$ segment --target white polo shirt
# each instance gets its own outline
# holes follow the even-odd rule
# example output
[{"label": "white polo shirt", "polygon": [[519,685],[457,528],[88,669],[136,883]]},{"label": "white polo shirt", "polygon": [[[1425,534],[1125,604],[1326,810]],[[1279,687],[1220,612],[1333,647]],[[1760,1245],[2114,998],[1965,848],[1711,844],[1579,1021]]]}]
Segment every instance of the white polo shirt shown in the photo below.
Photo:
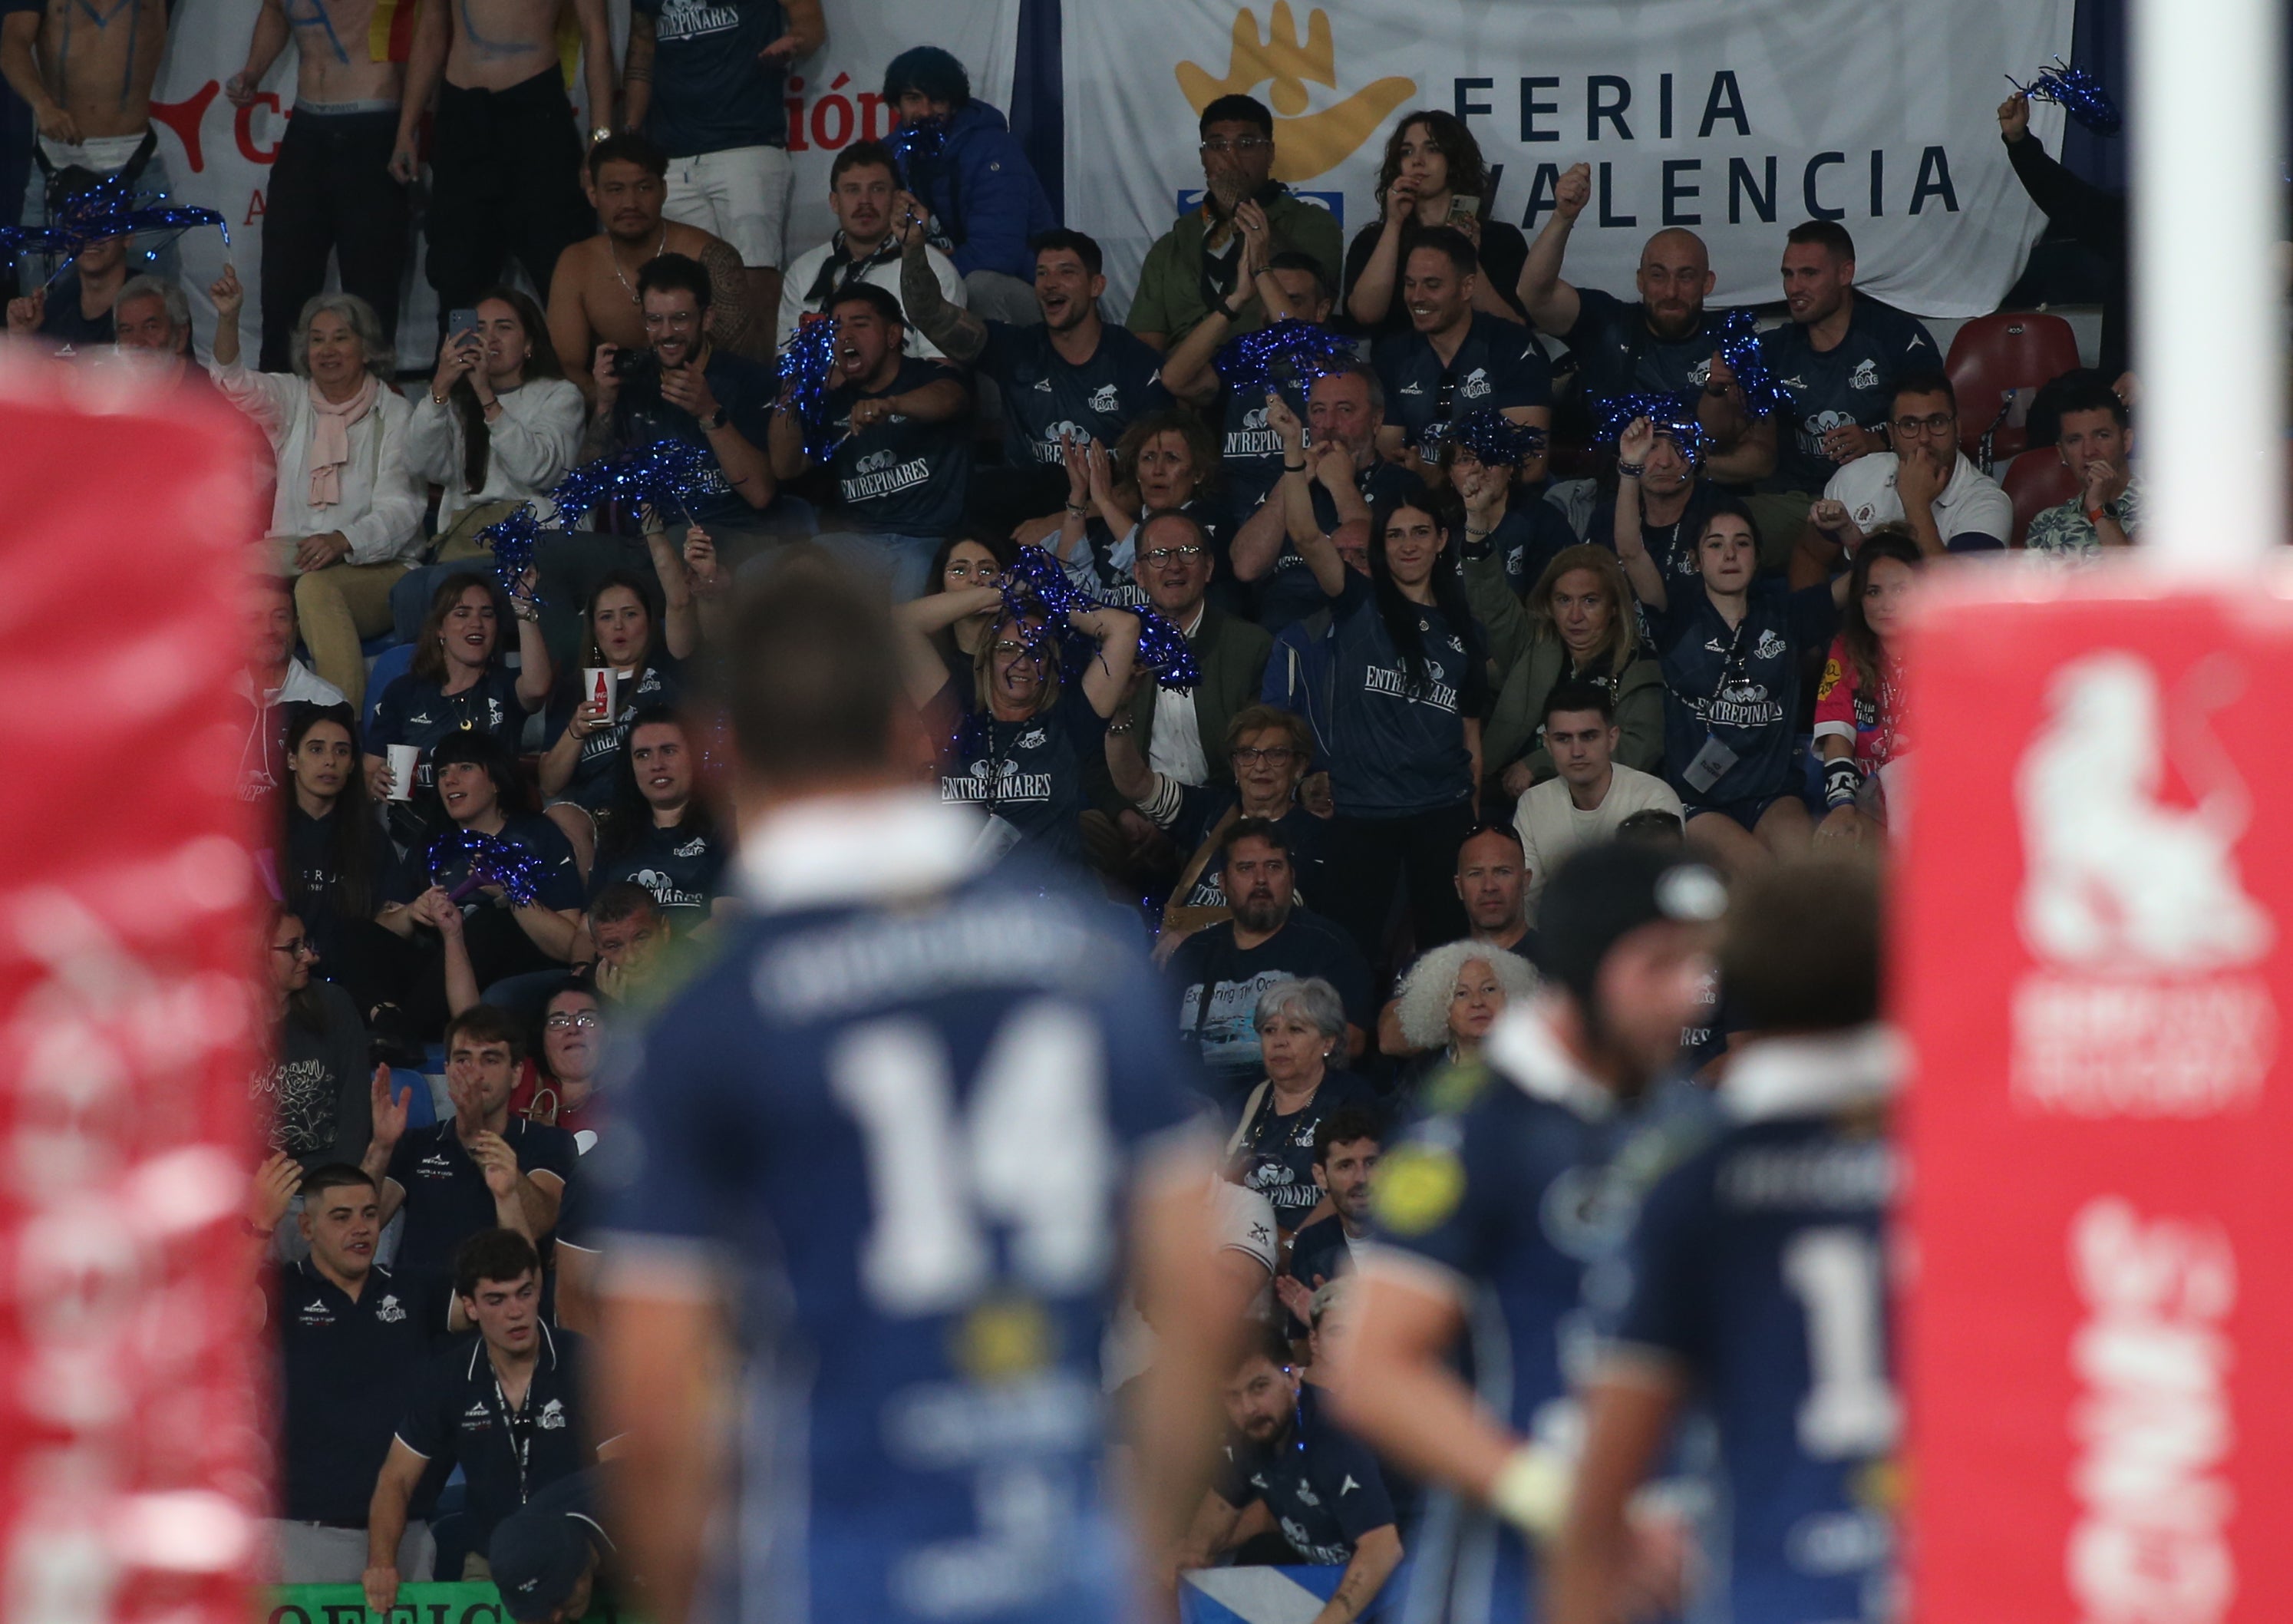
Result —
[{"label": "white polo shirt", "polygon": [[[1985,536],[1997,548],[2009,544],[2013,530],[2013,502],[1999,484],[1984,475],[1963,454],[1958,454],[1951,479],[1932,505],[1936,525],[1947,545],[1960,536]],[[1905,512],[1895,488],[1900,458],[1893,452],[1871,453],[1843,466],[1826,486],[1823,497],[1843,503],[1857,527],[1867,533],[1877,525],[1904,521]]]}]

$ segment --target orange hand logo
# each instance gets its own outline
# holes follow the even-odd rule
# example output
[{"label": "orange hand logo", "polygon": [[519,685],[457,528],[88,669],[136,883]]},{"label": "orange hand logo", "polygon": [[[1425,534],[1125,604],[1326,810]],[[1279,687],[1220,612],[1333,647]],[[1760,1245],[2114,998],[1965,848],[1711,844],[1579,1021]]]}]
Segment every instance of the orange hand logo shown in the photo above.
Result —
[{"label": "orange hand logo", "polygon": [[1317,8],[1309,12],[1306,34],[1300,37],[1288,0],[1276,0],[1262,42],[1254,12],[1244,6],[1235,18],[1228,69],[1219,78],[1190,61],[1179,62],[1175,70],[1181,89],[1198,115],[1218,95],[1250,91],[1270,78],[1268,99],[1276,114],[1274,178],[1289,183],[1326,173],[1362,145],[1390,114],[1417,92],[1414,80],[1396,76],[1381,78],[1324,110],[1308,115],[1307,80],[1333,89],[1337,86],[1331,27],[1325,12]]}]

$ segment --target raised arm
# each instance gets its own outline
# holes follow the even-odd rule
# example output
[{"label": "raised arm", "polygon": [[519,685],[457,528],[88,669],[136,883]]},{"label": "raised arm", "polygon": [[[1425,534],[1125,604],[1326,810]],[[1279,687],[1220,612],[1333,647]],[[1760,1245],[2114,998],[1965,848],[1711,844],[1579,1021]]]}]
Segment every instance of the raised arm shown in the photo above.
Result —
[{"label": "raised arm", "polygon": [[645,540],[663,596],[662,638],[669,654],[681,661],[691,658],[701,648],[703,633],[692,576],[676,543],[658,525],[646,529]]},{"label": "raised arm", "polygon": [[805,443],[805,426],[784,391],[782,400],[776,404],[767,430],[767,455],[774,476],[782,481],[794,481],[811,467],[812,462]]},{"label": "raised arm", "polygon": [[968,363],[976,361],[986,345],[988,332],[983,319],[947,301],[941,288],[936,270],[930,264],[928,245],[928,213],[920,201],[903,192],[893,202],[895,220],[905,222],[902,229],[901,304],[908,322],[950,359]]},{"label": "raised arm", "polygon": [[1579,163],[1566,172],[1557,184],[1553,209],[1539,233],[1530,244],[1517,288],[1522,304],[1539,329],[1557,337],[1574,329],[1582,309],[1578,293],[1560,274],[1575,223],[1590,197],[1590,165]]},{"label": "raised arm", "polygon": [[[521,665],[515,688],[517,697],[529,713],[539,709],[547,701],[555,683],[552,658],[541,629],[539,609],[530,597],[513,598],[513,609],[517,621]],[[530,570],[520,584],[530,596],[535,582],[534,572]]]},{"label": "raised arm", "polygon": [[1307,493],[1309,476],[1303,446],[1304,428],[1296,415],[1276,392],[1267,394],[1267,421],[1276,430],[1284,458],[1284,474],[1255,513],[1238,529],[1230,548],[1230,562],[1238,581],[1256,581],[1274,571],[1283,542],[1292,531],[1291,514],[1295,502],[1305,500],[1310,524],[1310,499]]},{"label": "raised arm", "polygon": [[1642,531],[1640,479],[1656,436],[1650,421],[1637,418],[1618,438],[1618,487],[1612,542],[1630,583],[1641,601],[1660,613],[1668,605],[1663,571],[1648,552]]},{"label": "raised arm", "polygon": [[1104,606],[1093,609],[1068,611],[1068,624],[1098,643],[1098,657],[1085,669],[1081,681],[1083,694],[1101,719],[1112,717],[1126,694],[1138,650],[1140,624],[1138,617],[1125,611]]},{"label": "raised arm", "polygon": [[255,19],[245,62],[239,73],[232,77],[224,85],[225,97],[235,106],[251,106],[262,80],[288,43],[291,31],[280,0],[263,0]]},{"label": "raised arm", "polygon": [[901,630],[903,671],[912,702],[920,706],[929,702],[948,684],[947,668],[928,640],[930,636],[969,616],[1002,605],[1001,590],[993,586],[980,586],[923,596],[895,609],[895,623]]}]

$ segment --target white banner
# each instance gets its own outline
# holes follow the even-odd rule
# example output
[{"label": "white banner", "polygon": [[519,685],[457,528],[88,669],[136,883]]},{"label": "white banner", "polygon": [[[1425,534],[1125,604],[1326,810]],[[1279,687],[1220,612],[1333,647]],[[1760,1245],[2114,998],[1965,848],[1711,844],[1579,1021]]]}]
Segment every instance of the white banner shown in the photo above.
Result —
[{"label": "white banner", "polygon": [[[1691,226],[1711,247],[1717,305],[1775,301],[1783,232],[1812,215],[1836,218],[1857,240],[1859,286],[1918,314],[1965,317],[1991,311],[2013,280],[2043,221],[2012,175],[1995,122],[2008,72],[2023,78],[2070,45],[2075,0],[1942,0],[1883,7],[1860,0],[1579,0],[1492,6],[1487,0],[1349,0],[1343,7],[1293,9],[1289,0],[1065,0],[1064,40],[1068,223],[1100,240],[1118,303],[1126,304],[1148,246],[1201,191],[1197,112],[1214,95],[1245,91],[1276,112],[1276,177],[1340,215],[1346,239],[1373,220],[1376,172],[1397,114],[1426,106],[1459,113],[1503,176],[1493,213],[1533,235],[1548,215],[1558,175],[1579,160],[1593,166],[1593,199],[1575,227],[1564,274],[1629,298],[1642,242],[1665,224]],[[2033,127],[2054,147],[2062,115],[2042,104]]]},{"label": "white banner", "polygon": [[[251,352],[258,338],[262,219],[268,171],[294,101],[297,58],[291,44],[263,81],[262,98],[245,110],[222,96],[221,85],[241,68],[261,0],[179,0],[171,17],[169,49],[154,91],[154,114],[174,183],[174,201],[216,208],[230,223],[230,256],[248,291],[244,336]],[[959,0],[932,8],[928,31],[919,34],[915,7],[900,0],[837,0],[826,9],[830,39],[817,53],[794,65],[788,85],[790,151],[797,176],[788,247],[791,257],[825,239],[834,227],[827,204],[829,167],[838,151],[855,139],[887,135],[893,119],[879,98],[885,66],[903,48],[927,41],[944,46],[966,64],[975,96],[1008,111],[1015,65],[1018,0]],[[425,368],[435,353],[435,300],[422,273],[423,244],[414,245],[401,326],[401,364]],[[215,232],[185,233],[179,248],[202,353],[208,348],[214,318],[205,288],[220,272],[226,250]],[[617,52],[627,39],[628,0],[612,0],[610,9]],[[577,76],[572,88],[578,107],[587,101]]]}]

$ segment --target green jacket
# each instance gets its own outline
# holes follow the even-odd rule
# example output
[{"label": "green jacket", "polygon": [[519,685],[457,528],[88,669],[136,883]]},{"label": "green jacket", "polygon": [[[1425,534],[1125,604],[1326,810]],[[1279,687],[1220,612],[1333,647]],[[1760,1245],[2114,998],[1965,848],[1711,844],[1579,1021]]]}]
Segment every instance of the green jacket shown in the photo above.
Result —
[{"label": "green jacket", "polygon": [[[1235,714],[1259,700],[1264,670],[1272,648],[1272,636],[1255,624],[1238,620],[1211,603],[1188,645],[1201,670],[1202,680],[1191,694],[1200,740],[1211,783],[1229,783],[1232,774],[1227,750],[1227,730]],[[1135,739],[1143,756],[1152,735],[1156,683],[1143,679],[1130,701]]]},{"label": "green jacket", "polygon": [[[1535,782],[1554,775],[1550,754],[1538,743],[1545,700],[1565,674],[1568,651],[1556,636],[1542,635],[1507,582],[1501,560],[1492,556],[1466,560],[1463,568],[1469,599],[1487,636],[1493,662],[1501,676],[1495,708],[1483,730],[1484,782],[1495,785],[1507,767],[1526,754]],[[1643,650],[1630,662],[1615,687],[1616,718],[1621,732],[1615,761],[1641,770],[1661,773],[1664,749],[1663,682],[1658,663]]]},{"label": "green jacket", "polygon": [[[1186,213],[1148,251],[1124,325],[1133,332],[1161,333],[1166,344],[1174,343],[1210,312],[1203,289],[1204,269],[1203,248],[1209,223],[1203,207]],[[1343,246],[1337,218],[1327,210],[1284,192],[1266,205],[1274,252],[1300,251],[1316,259],[1333,291],[1342,286]],[[1219,267],[1217,285],[1220,296],[1233,293],[1234,260]],[[1263,324],[1259,313],[1248,312],[1234,330],[1246,333]]]}]

